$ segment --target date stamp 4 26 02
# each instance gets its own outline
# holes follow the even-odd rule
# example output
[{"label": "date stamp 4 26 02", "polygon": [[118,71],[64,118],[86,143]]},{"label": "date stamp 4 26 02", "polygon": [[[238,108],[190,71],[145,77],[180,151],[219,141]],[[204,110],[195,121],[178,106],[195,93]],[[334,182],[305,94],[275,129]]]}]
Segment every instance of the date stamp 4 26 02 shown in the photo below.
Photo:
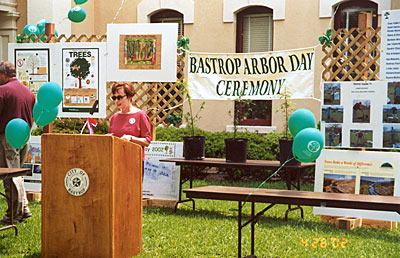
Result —
[{"label": "date stamp 4 26 02", "polygon": [[341,248],[346,248],[346,244],[349,242],[347,238],[334,238],[336,237],[326,238],[323,237],[319,238],[315,237],[311,239],[303,238],[302,237],[301,242],[305,247],[320,248],[324,249],[325,248],[334,248],[332,249]]}]

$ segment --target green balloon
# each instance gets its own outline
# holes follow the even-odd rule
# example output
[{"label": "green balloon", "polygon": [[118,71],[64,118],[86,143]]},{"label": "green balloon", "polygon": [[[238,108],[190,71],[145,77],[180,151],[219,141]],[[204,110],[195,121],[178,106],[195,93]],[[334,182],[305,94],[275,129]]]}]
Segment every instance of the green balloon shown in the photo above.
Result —
[{"label": "green balloon", "polygon": [[23,147],[28,141],[30,136],[30,128],[28,124],[25,120],[18,118],[17,118],[10,120],[7,124],[5,130],[5,135],[6,139],[10,146],[14,148],[15,149],[19,149]]},{"label": "green balloon", "polygon": [[49,124],[54,121],[58,114],[58,106],[54,107],[53,109],[47,110],[45,110],[38,102],[36,103],[35,104],[33,110],[33,116],[35,123],[39,126],[44,126]]},{"label": "green balloon", "polygon": [[305,128],[298,133],[295,137],[293,143],[292,150],[294,158],[297,160],[304,163],[309,162],[315,161],[319,156],[323,148],[324,144],[324,138],[321,132],[314,128]]},{"label": "green balloon", "polygon": [[70,21],[78,23],[83,21],[86,17],[86,13],[85,9],[79,6],[74,6],[76,7],[71,8],[68,14],[68,17]]},{"label": "green balloon", "polygon": [[82,4],[86,3],[88,0],[74,0],[75,3],[79,5]]},{"label": "green balloon", "polygon": [[47,82],[42,85],[39,89],[37,95],[37,101],[44,110],[50,111],[61,103],[63,97],[63,93],[61,87],[57,83],[53,82]]},{"label": "green balloon", "polygon": [[27,35],[27,37],[28,37],[33,34],[36,34],[34,35],[39,36],[40,34],[39,30],[37,26],[33,24],[29,24],[27,25],[23,28],[23,29],[22,33]]},{"label": "green balloon", "polygon": [[299,132],[303,129],[308,128],[315,128],[316,121],[314,116],[312,112],[310,110],[306,109],[299,109],[295,111],[294,111],[290,117],[288,123],[289,130],[294,138],[297,134]]}]

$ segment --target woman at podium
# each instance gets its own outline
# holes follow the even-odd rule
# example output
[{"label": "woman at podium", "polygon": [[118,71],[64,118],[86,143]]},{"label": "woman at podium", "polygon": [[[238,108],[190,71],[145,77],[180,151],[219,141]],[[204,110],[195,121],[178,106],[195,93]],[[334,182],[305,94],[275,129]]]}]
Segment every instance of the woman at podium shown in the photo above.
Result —
[{"label": "woman at podium", "polygon": [[132,104],[132,99],[135,93],[132,83],[126,82],[115,82],[112,86],[112,99],[120,110],[111,117],[109,131],[112,135],[141,145],[143,149],[143,160],[145,159],[144,152],[144,147],[148,147],[152,139],[151,136],[151,124],[149,118],[145,112]]}]

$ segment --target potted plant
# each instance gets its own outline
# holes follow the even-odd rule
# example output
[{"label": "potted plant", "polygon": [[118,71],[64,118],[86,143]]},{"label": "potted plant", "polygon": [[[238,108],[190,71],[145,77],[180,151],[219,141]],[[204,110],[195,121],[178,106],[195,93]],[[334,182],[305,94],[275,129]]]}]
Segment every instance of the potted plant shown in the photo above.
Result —
[{"label": "potted plant", "polygon": [[[234,112],[233,116],[231,109],[229,112],[230,115],[233,119],[233,138],[224,139],[225,143],[226,159],[227,162],[246,162],[247,158],[247,145],[248,139],[244,138],[236,138],[237,134],[239,122],[240,121],[239,112]],[[245,102],[249,104],[250,100],[242,100],[241,98],[242,94],[240,94],[239,98],[235,100],[234,101],[235,104],[239,104],[243,102]],[[244,116],[249,112],[248,108],[245,113]]]},{"label": "potted plant", "polygon": [[[280,109],[284,116],[284,131],[283,129],[284,134],[283,138],[279,139],[279,144],[280,148],[279,159],[281,164],[282,164],[293,157],[292,151],[293,139],[289,131],[289,118],[291,114],[294,110],[294,104],[290,101],[291,95],[291,93],[289,89],[289,86],[288,86],[284,88],[284,91],[280,93],[280,97],[283,101],[280,105]],[[299,164],[300,162],[295,159],[292,159],[288,164]],[[278,109],[277,112],[279,111]]]},{"label": "potted plant", "polygon": [[185,159],[189,159],[193,160],[203,159],[205,155],[205,136],[195,136],[195,129],[197,121],[200,119],[199,112],[204,109],[205,102],[202,102],[196,114],[193,110],[192,100],[188,86],[188,80],[178,81],[177,86],[185,97],[187,99],[189,107],[189,111],[183,115],[186,125],[189,129],[191,136],[187,136],[183,137],[184,143],[184,155]]}]

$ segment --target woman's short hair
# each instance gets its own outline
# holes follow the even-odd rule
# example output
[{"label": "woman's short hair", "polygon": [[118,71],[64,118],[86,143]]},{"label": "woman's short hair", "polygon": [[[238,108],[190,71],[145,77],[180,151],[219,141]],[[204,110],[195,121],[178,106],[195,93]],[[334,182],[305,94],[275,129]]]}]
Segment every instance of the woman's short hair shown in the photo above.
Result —
[{"label": "woman's short hair", "polygon": [[7,75],[7,77],[11,78],[16,76],[16,71],[15,66],[11,63],[7,61],[0,61],[0,73],[2,73]]},{"label": "woman's short hair", "polygon": [[123,88],[125,93],[129,99],[130,96],[131,97],[133,97],[135,93],[135,90],[132,83],[128,82],[114,82],[112,86],[112,94],[114,94],[121,88]]}]

